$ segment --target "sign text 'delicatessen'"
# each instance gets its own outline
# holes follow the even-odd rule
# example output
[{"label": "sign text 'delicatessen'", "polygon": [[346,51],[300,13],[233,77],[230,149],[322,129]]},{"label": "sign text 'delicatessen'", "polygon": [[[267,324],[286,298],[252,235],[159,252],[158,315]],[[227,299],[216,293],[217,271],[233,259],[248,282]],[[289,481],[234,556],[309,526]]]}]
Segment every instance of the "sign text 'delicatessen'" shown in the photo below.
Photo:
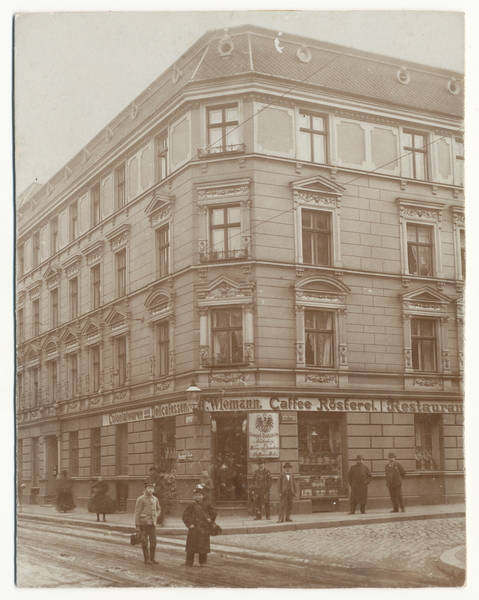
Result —
[{"label": "sign text 'delicatessen'", "polygon": [[191,406],[185,401],[181,402],[173,402],[144,407],[136,409],[123,411],[119,411],[103,415],[103,425],[113,425],[131,422],[147,420],[157,418],[186,414],[191,412]]}]

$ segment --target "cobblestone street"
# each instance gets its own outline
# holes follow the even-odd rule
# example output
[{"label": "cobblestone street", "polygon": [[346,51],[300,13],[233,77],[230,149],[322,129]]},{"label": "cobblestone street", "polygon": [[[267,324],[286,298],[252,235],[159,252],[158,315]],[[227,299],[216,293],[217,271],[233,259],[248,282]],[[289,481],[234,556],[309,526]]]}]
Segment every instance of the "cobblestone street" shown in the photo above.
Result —
[{"label": "cobblestone street", "polygon": [[257,550],[274,552],[323,560],[324,564],[354,567],[371,566],[417,573],[431,573],[435,568],[435,563],[443,551],[465,543],[465,518],[451,518],[378,524],[369,524],[346,527],[317,530],[308,530],[272,533],[268,535],[258,534],[221,536],[221,544]]}]

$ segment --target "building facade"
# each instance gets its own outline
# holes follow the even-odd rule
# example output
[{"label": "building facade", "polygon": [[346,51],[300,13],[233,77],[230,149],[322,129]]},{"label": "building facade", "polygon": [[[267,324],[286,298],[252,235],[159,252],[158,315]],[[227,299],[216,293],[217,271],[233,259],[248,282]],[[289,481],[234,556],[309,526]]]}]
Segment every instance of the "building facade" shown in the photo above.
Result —
[{"label": "building facade", "polygon": [[[212,472],[217,504],[242,508],[248,500],[248,487],[257,457],[265,457],[275,479],[287,460],[301,482],[295,511],[337,510],[347,499],[347,471],[359,453],[373,472],[369,505],[388,505],[383,466],[392,450],[408,472],[404,493],[408,504],[454,502],[464,498],[463,409],[465,238],[463,182],[462,75],[283,34],[279,53],[272,30],[244,26],[207,33],[107,126],[45,186],[30,189],[17,200],[17,370],[16,374],[17,468],[19,481],[26,485],[22,501],[42,504],[51,501],[57,473],[66,469],[73,480],[77,507],[86,506],[93,478],[104,475],[120,510],[131,510],[152,464],[175,475],[178,493],[175,511],[190,497],[204,467]],[[186,395],[192,379],[202,391],[195,400]]]}]

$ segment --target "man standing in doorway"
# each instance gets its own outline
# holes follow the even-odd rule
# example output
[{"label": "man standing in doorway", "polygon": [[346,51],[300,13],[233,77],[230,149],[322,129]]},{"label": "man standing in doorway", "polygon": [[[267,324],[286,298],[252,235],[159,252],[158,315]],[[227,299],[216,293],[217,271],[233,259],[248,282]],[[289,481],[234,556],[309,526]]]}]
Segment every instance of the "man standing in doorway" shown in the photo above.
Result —
[{"label": "man standing in doorway", "polygon": [[388,456],[388,462],[385,468],[386,480],[386,485],[389,490],[391,500],[393,505],[393,510],[390,512],[399,512],[399,506],[404,513],[405,511],[402,494],[402,483],[406,473],[403,467],[400,463],[395,461],[395,454],[391,452]]},{"label": "man standing in doorway", "polygon": [[266,520],[270,520],[270,490],[272,483],[272,479],[270,471],[265,468],[265,461],[261,458],[258,462],[258,467],[253,476],[252,485],[254,493],[255,507],[256,515],[254,520],[261,520],[262,516],[262,505],[264,504]]},{"label": "man standing in doorway", "polygon": [[360,506],[361,514],[365,514],[365,510],[368,492],[368,486],[372,479],[371,473],[368,467],[363,464],[363,459],[361,455],[357,455],[355,464],[350,469],[348,473],[348,480],[350,487],[350,515],[354,514],[358,503]]},{"label": "man standing in doorway", "polygon": [[296,494],[296,486],[294,477],[291,472],[292,465],[288,462],[283,465],[284,472],[280,475],[279,482],[279,491],[280,501],[278,522],[282,522],[285,520],[289,522],[293,521],[290,517],[293,505],[293,498]]}]

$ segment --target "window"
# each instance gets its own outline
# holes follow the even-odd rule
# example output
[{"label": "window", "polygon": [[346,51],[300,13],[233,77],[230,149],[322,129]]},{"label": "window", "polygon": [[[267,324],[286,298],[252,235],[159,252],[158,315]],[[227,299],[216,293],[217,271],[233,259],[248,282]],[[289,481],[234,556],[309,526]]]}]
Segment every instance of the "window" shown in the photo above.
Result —
[{"label": "window", "polygon": [[40,335],[40,309],[39,300],[34,300],[32,303],[33,325],[33,334],[35,337],[39,335]]},{"label": "window", "polygon": [[156,325],[157,347],[157,376],[163,376],[169,374],[169,323],[165,321]]},{"label": "window", "polygon": [[50,223],[51,241],[51,250],[50,254],[53,255],[57,253],[59,249],[58,226],[58,218],[53,218]]},{"label": "window", "polygon": [[118,386],[124,386],[126,382],[127,378],[127,365],[126,342],[126,338],[123,336],[115,339],[116,349],[116,357],[118,376]]},{"label": "window", "polygon": [[240,220],[241,214],[239,206],[227,206],[223,207],[213,208],[210,211],[210,239],[211,241],[210,260],[223,260],[246,257],[246,252],[241,247],[241,225]]},{"label": "window", "polygon": [[321,163],[323,164],[327,162],[327,152],[326,148],[327,140],[327,118],[326,116],[300,110],[299,117],[298,155],[299,159],[316,163]]},{"label": "window", "polygon": [[38,371],[38,367],[33,367],[30,372],[31,391],[32,401],[32,408],[36,407],[39,401],[39,386]]},{"label": "window", "polygon": [[101,217],[100,192],[100,184],[98,184],[91,189],[92,224],[93,228],[100,223]]},{"label": "window", "polygon": [[215,365],[239,364],[243,362],[243,324],[242,311],[241,307],[233,307],[225,309],[216,309],[212,311],[213,360]]},{"label": "window", "polygon": [[70,318],[75,320],[78,316],[78,277],[73,277],[69,282],[70,307]]},{"label": "window", "polygon": [[154,464],[168,473],[175,469],[177,457],[176,450],[176,421],[174,416],[161,419],[155,419],[153,429],[153,448]]},{"label": "window", "polygon": [[120,209],[124,207],[126,203],[126,186],[125,167],[125,163],[115,170],[116,196],[116,208]]},{"label": "window", "polygon": [[21,373],[17,373],[17,409],[21,409],[24,407],[23,388],[23,374]]},{"label": "window", "polygon": [[409,274],[420,276],[433,276],[432,261],[432,228],[413,224],[407,224],[408,269]]},{"label": "window", "polygon": [[440,450],[440,436],[441,418],[439,415],[419,414],[414,414],[415,424],[415,448],[416,470],[422,470],[431,469],[436,470],[441,467]]},{"label": "window", "polygon": [[101,293],[100,270],[100,264],[91,267],[91,277],[93,309],[99,308],[101,303]]},{"label": "window", "polygon": [[218,153],[237,150],[239,142],[239,114],[237,103],[220,107],[207,108],[208,138],[208,153]]},{"label": "window", "polygon": [[403,175],[406,177],[421,180],[428,180],[427,161],[427,135],[410,130],[404,129],[402,138],[404,154],[402,158]]},{"label": "window", "polygon": [[91,430],[91,475],[100,475],[101,471],[101,428],[96,428]]},{"label": "window", "polygon": [[159,228],[156,232],[157,251],[158,261],[158,277],[161,278],[166,276],[169,272],[169,223]]},{"label": "window", "polygon": [[411,335],[412,357],[412,369],[418,371],[436,371],[437,367],[436,358],[436,324],[435,320],[427,319],[411,318]]},{"label": "window", "polygon": [[24,339],[24,310],[20,308],[17,312],[17,343],[19,344],[23,343]]},{"label": "window", "polygon": [[79,436],[78,431],[74,431],[69,433],[69,443],[70,465],[70,471],[72,476],[78,476],[79,472]]},{"label": "window", "polygon": [[56,328],[59,324],[58,319],[59,319],[58,300],[58,289],[55,289],[50,292],[51,314],[51,320],[52,328]]},{"label": "window", "polygon": [[455,138],[454,143],[455,170],[455,185],[464,185],[464,142],[462,138]]},{"label": "window", "polygon": [[303,263],[327,266],[331,265],[331,217],[330,213],[321,211],[309,210],[302,208],[302,241]]},{"label": "window", "polygon": [[22,244],[18,246],[17,253],[17,260],[18,278],[22,278],[25,273],[25,260],[24,245]]},{"label": "window", "polygon": [[78,204],[76,200],[69,206],[69,225],[70,243],[75,241],[78,236]]},{"label": "window", "polygon": [[116,269],[117,297],[125,296],[126,292],[127,283],[126,278],[126,249],[125,249],[115,254]]},{"label": "window", "polygon": [[67,361],[68,367],[68,383],[69,397],[73,398],[77,396],[78,388],[78,355],[75,353],[68,355]]},{"label": "window", "polygon": [[334,353],[333,343],[334,335],[334,312],[326,311],[305,310],[305,357],[307,366],[331,367],[335,364],[333,359]]},{"label": "window", "polygon": [[459,230],[460,248],[460,254],[461,274],[464,279],[465,279],[466,273],[466,265],[465,242],[465,232],[464,228]]},{"label": "window", "polygon": [[58,399],[57,388],[57,361],[51,361],[48,363],[49,381],[49,399],[51,403],[56,403]]},{"label": "window", "polygon": [[99,392],[100,388],[100,350],[99,346],[94,346],[90,348],[91,356],[91,392],[95,393]]},{"label": "window", "polygon": [[158,136],[157,141],[157,161],[158,177],[158,181],[162,181],[164,179],[168,176],[168,134],[166,129]]},{"label": "window", "polygon": [[33,268],[37,267],[39,265],[40,249],[40,233],[38,232],[33,235],[32,245],[33,257]]},{"label": "window", "polygon": [[116,425],[116,475],[128,475],[128,425],[126,424]]}]

